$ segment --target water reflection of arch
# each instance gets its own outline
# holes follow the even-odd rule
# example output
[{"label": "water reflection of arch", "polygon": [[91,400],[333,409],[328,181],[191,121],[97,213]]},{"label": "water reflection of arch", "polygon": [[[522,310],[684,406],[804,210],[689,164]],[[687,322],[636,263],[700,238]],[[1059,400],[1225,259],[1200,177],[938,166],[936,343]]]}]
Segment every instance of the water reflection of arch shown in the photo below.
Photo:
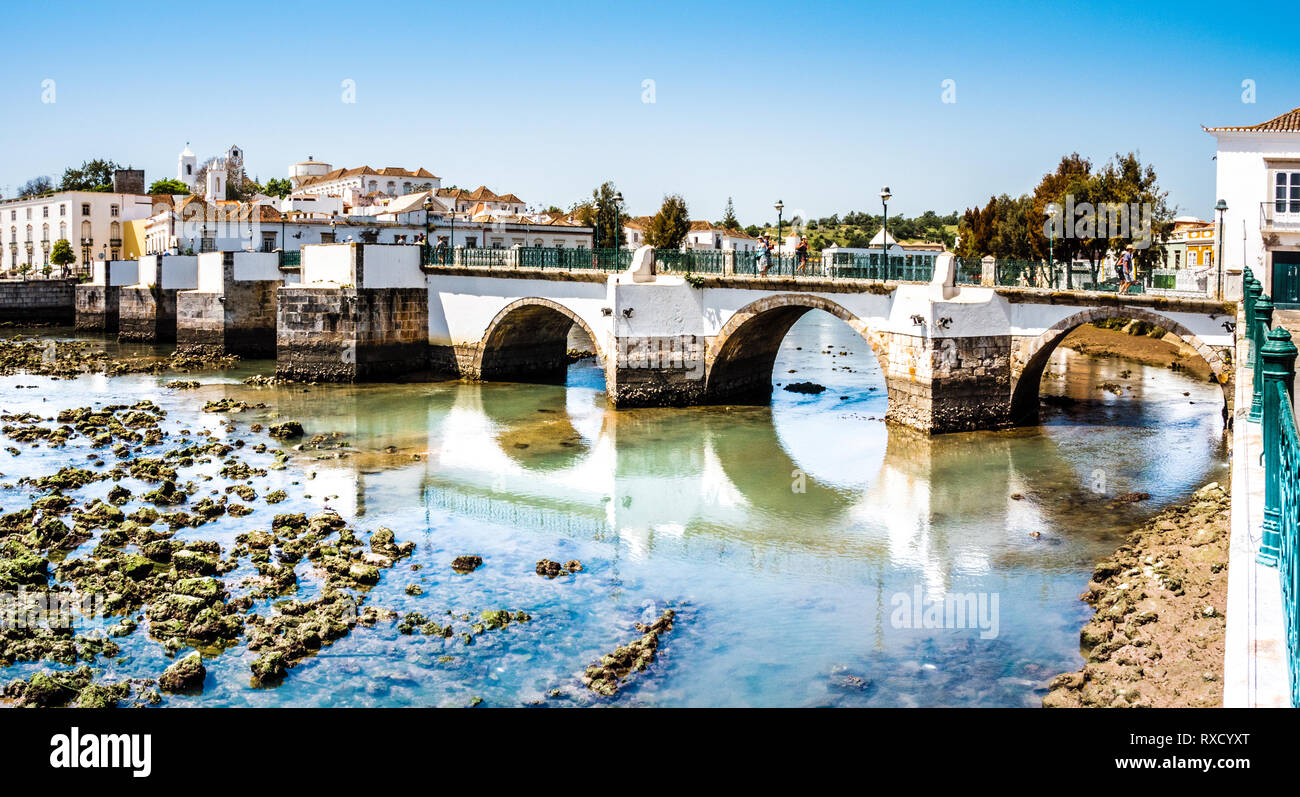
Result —
[{"label": "water reflection of arch", "polygon": [[570,467],[591,453],[591,443],[574,426],[567,407],[569,395],[564,385],[533,385],[523,397],[519,391],[503,385],[466,385],[468,390],[478,390],[480,408],[492,425],[494,442],[512,461],[529,470],[552,471]]},{"label": "water reflection of arch", "polygon": [[[729,481],[751,506],[765,514],[787,517],[802,523],[826,525],[839,522],[857,499],[855,492],[825,486],[803,471],[782,445],[769,407],[740,407],[728,409],[705,408],[709,446]],[[737,417],[756,422],[736,423]]]},{"label": "water reflection of arch", "polygon": [[1017,342],[1012,364],[1012,398],[1011,403],[1012,421],[1022,423],[1037,419],[1041,378],[1044,370],[1054,351],[1069,334],[1084,324],[1114,318],[1144,321],[1167,330],[1196,351],[1199,357],[1205,361],[1222,390],[1226,416],[1232,405],[1233,377],[1232,368],[1216,350],[1183,325],[1165,315],[1138,307],[1121,306],[1117,307],[1089,308],[1060,320],[1035,338]]},{"label": "water reflection of arch", "polygon": [[706,397],[712,403],[766,403],[770,400],[773,366],[782,343],[792,326],[809,311],[821,310],[844,321],[869,344],[880,365],[882,373],[888,373],[887,349],[863,319],[836,302],[811,294],[788,293],[765,297],[737,310],[715,336],[707,353]]}]

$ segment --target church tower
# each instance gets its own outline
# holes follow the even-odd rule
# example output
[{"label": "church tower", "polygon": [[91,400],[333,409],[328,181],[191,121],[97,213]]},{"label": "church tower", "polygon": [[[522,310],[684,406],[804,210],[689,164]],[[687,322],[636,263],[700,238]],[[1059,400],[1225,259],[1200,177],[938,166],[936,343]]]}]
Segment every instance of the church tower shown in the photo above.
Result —
[{"label": "church tower", "polygon": [[227,162],[223,159],[217,159],[207,167],[204,194],[206,201],[213,202],[227,199]]},{"label": "church tower", "polygon": [[195,186],[195,179],[197,171],[196,157],[189,147],[188,141],[184,150],[178,157],[178,168],[177,179],[188,187],[193,193]]}]

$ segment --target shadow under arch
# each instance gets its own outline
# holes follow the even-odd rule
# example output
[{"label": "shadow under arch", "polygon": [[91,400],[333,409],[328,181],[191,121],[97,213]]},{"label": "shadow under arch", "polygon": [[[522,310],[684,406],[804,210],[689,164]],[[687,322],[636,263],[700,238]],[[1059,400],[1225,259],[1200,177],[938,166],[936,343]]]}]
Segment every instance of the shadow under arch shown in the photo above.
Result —
[{"label": "shadow under arch", "polygon": [[1225,418],[1230,413],[1232,400],[1232,369],[1216,351],[1184,326],[1164,315],[1138,307],[1121,306],[1113,308],[1091,308],[1062,319],[1037,337],[1022,343],[1013,356],[1012,373],[1011,420],[1013,424],[1033,423],[1038,417],[1041,377],[1050,358],[1060,344],[1072,331],[1085,324],[1111,318],[1145,321],[1165,329],[1174,334],[1196,351],[1209,367],[1215,381],[1223,392]]},{"label": "shadow under arch", "polygon": [[888,373],[887,350],[867,326],[865,321],[836,302],[811,294],[788,293],[763,298],[737,310],[720,330],[710,347],[707,360],[710,364],[706,378],[705,399],[708,403],[767,404],[771,399],[773,367],[781,345],[792,326],[809,311],[821,310],[843,320],[869,344],[884,374]]},{"label": "shadow under arch", "polygon": [[562,380],[568,363],[567,350],[568,333],[573,325],[578,325],[593,342],[598,360],[603,364],[605,359],[600,340],[586,322],[564,305],[541,297],[526,297],[514,301],[502,308],[488,325],[474,355],[471,369],[473,378],[488,381],[533,381],[552,382]]}]

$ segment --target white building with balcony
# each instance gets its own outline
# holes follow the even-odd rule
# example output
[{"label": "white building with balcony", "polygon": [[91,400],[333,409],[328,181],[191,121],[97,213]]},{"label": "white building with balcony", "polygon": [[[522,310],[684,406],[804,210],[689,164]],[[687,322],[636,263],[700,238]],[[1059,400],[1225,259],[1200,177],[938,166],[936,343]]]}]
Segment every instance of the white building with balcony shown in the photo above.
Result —
[{"label": "white building with balcony", "polygon": [[54,243],[61,239],[68,240],[74,251],[81,271],[86,274],[95,260],[113,260],[122,258],[124,224],[129,221],[151,216],[151,196],[145,195],[83,191],[58,191],[31,197],[0,200],[0,268],[6,271],[18,271],[24,266],[30,266],[30,271],[39,272],[48,262]]},{"label": "white building with balcony", "polygon": [[1222,199],[1228,205],[1223,217],[1223,237],[1219,261],[1222,267],[1226,298],[1235,299],[1241,296],[1241,273],[1243,266],[1250,267],[1276,304],[1300,306],[1300,107],[1264,122],[1250,125],[1203,128],[1217,138],[1216,199]]}]

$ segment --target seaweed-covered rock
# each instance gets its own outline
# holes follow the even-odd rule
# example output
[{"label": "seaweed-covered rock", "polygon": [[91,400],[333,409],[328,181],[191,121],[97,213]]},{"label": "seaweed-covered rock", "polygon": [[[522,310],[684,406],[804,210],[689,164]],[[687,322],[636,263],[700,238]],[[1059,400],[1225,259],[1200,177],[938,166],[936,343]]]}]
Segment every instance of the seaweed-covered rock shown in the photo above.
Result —
[{"label": "seaweed-covered rock", "polygon": [[291,420],[276,424],[271,425],[266,432],[270,436],[277,439],[292,439],[300,437],[304,435],[304,429],[301,423],[295,420]]},{"label": "seaweed-covered rock", "polygon": [[467,574],[474,571],[483,564],[483,560],[481,556],[477,555],[461,555],[454,558],[451,566],[456,573],[463,574]]},{"label": "seaweed-covered rock", "polygon": [[206,670],[200,653],[194,652],[184,658],[170,665],[159,678],[159,686],[164,692],[179,693],[201,691],[206,674]]}]

